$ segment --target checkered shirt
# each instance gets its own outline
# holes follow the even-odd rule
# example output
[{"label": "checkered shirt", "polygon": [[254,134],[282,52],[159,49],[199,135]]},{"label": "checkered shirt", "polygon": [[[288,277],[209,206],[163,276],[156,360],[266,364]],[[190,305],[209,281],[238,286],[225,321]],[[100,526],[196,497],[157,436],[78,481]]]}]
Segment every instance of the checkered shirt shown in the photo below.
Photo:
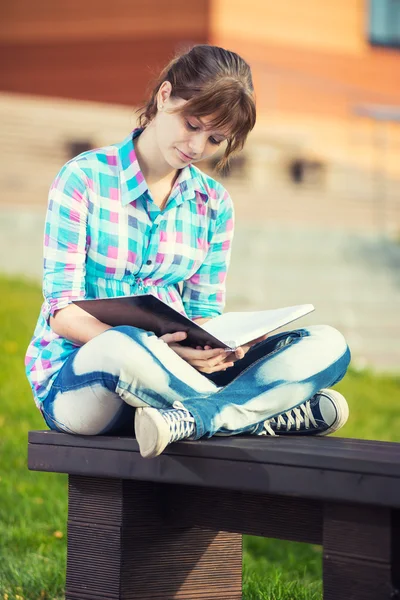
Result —
[{"label": "checkered shirt", "polygon": [[44,301],[34,333],[25,358],[26,372],[39,408],[61,367],[77,346],[53,332],[49,325],[49,317],[75,300],[122,296],[135,294],[152,293],[190,318],[213,317],[221,314],[225,301],[225,283],[230,257],[233,228],[233,206],[229,195],[223,186],[192,165],[182,168],[163,211],[154,203],[138,163],[134,148],[134,140],[142,130],[136,129],[121,143],[83,153],[64,165],[51,186],[45,226],[43,291]]}]

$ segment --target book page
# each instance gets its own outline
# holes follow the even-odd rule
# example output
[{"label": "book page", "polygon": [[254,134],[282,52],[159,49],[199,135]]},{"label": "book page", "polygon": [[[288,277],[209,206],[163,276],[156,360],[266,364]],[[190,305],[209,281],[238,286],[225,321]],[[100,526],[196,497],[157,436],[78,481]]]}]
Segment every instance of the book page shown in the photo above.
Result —
[{"label": "book page", "polygon": [[293,306],[263,311],[247,312],[228,312],[209,321],[202,326],[206,331],[210,333],[230,347],[234,348],[253,340],[263,335],[271,332],[313,311],[315,307],[311,304]]}]

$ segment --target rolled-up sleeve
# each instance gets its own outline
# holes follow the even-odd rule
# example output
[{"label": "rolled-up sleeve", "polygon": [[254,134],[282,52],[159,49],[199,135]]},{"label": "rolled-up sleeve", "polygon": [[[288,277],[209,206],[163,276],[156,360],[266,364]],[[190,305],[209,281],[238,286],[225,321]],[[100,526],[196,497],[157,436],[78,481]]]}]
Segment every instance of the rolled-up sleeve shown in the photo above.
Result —
[{"label": "rolled-up sleeve", "polygon": [[186,314],[192,319],[203,317],[214,317],[220,315],[223,311],[226,299],[226,279],[231,256],[231,251],[234,228],[234,213],[232,201],[228,193],[224,191],[216,222],[214,233],[205,259],[195,274],[183,283],[182,298]]},{"label": "rolled-up sleeve", "polygon": [[75,162],[70,162],[63,167],[51,186],[45,225],[44,246],[44,262],[43,293],[45,301],[43,307],[44,316],[46,320],[58,310],[64,308],[74,300],[85,298],[85,276],[88,202],[86,176]]}]

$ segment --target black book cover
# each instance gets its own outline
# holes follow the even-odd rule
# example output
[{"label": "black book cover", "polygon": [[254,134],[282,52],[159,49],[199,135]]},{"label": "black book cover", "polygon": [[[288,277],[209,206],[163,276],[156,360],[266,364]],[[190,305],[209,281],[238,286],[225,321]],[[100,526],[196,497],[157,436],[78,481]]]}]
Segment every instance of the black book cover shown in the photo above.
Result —
[{"label": "black book cover", "polygon": [[208,345],[214,348],[228,348],[228,346],[207,332],[201,327],[156,297],[150,294],[119,297],[99,299],[74,301],[75,304],[102,322],[112,326],[129,325],[153,332],[159,337],[165,334],[183,331],[187,333],[187,337],[181,344],[194,347]]}]

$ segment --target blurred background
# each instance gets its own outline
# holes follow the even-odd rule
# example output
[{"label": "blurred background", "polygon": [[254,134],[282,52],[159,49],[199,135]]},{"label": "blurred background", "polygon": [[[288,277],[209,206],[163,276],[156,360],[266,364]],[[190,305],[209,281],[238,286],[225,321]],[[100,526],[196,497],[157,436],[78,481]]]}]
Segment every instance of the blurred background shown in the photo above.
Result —
[{"label": "blurred background", "polygon": [[[388,370],[396,369],[400,361],[399,281],[400,247],[400,0],[338,0],[334,2],[275,0],[132,0],[96,1],[96,5],[78,0],[55,2],[48,0],[15,0],[0,6],[0,122],[3,143],[0,148],[0,272],[20,273],[40,281],[42,232],[49,185],[64,162],[81,151],[122,140],[136,124],[135,109],[143,103],[152,81],[169,58],[199,42],[224,46],[241,54],[253,67],[259,118],[245,150],[234,162],[223,182],[234,198],[237,214],[237,232],[229,282],[228,309],[248,310],[311,302],[317,310],[307,322],[326,322],[337,326],[347,337],[353,350],[354,364]],[[202,165],[210,173],[214,165]]]}]

